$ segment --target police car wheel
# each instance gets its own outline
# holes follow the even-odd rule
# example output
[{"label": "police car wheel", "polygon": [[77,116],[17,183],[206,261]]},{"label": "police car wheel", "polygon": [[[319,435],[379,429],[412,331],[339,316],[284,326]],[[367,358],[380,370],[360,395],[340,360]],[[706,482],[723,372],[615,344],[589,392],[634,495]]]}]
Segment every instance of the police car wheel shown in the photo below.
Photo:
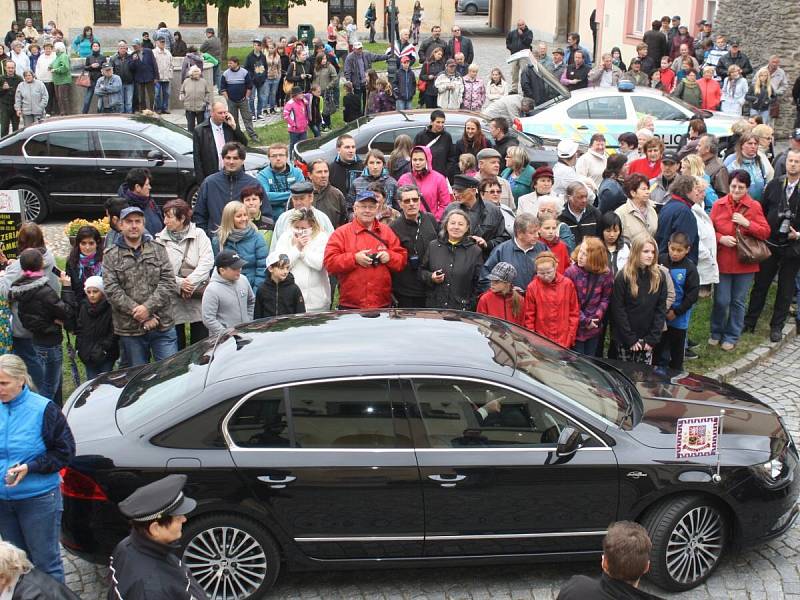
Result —
[{"label": "police car wheel", "polygon": [[184,540],[183,561],[206,592],[210,600],[259,600],[275,582],[280,568],[280,555],[276,544],[264,528],[252,520],[231,514],[215,514],[191,520],[184,529]]},{"label": "police car wheel", "polygon": [[648,531],[652,542],[651,565],[648,577],[661,588],[671,591],[684,591],[695,587],[707,579],[717,569],[728,542],[730,529],[727,513],[711,499],[703,496],[689,495],[690,496],[668,498],[655,506],[646,513],[641,523]]}]

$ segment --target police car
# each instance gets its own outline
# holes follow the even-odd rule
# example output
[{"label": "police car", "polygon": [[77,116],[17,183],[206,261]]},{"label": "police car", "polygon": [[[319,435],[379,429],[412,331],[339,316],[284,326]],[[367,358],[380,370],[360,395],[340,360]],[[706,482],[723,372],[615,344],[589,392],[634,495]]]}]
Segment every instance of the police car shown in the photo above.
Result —
[{"label": "police car", "polygon": [[668,148],[677,149],[688,128],[688,121],[694,118],[702,118],[705,122],[709,133],[718,137],[723,143],[731,133],[731,126],[738,118],[718,112],[699,109],[661,91],[646,87],[632,86],[626,81],[617,88],[589,88],[571,91],[565,88],[545,67],[541,67],[526,49],[509,57],[508,62],[521,60],[526,67],[528,62],[533,63],[543,85],[536,86],[536,105],[533,115],[516,120],[513,126],[526,133],[534,134],[547,141],[552,140],[570,139],[588,145],[593,134],[600,133],[606,137],[607,148],[618,147],[617,137],[624,132],[635,132],[638,120],[646,114],[655,118],[655,134],[662,138]]}]

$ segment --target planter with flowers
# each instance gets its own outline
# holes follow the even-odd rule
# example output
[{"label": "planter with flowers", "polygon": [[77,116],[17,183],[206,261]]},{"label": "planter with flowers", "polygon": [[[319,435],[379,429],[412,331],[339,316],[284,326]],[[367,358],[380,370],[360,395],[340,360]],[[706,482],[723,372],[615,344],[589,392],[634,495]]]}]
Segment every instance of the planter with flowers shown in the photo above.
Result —
[{"label": "planter with flowers", "polygon": [[65,234],[69,237],[70,244],[74,246],[77,233],[80,228],[86,226],[91,226],[98,230],[101,236],[105,236],[109,232],[110,227],[107,216],[101,219],[91,220],[84,219],[82,218],[74,219],[67,224],[64,229]]}]

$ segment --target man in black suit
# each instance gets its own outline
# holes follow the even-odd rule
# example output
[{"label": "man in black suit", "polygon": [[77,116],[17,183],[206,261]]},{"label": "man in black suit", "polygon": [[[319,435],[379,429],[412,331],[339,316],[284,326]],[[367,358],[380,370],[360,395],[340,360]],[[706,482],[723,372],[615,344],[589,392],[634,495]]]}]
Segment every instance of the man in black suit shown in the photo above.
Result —
[{"label": "man in black suit", "polygon": [[237,128],[235,120],[228,110],[226,103],[222,102],[214,102],[211,107],[209,119],[196,126],[193,133],[193,155],[196,181],[199,185],[208,176],[219,171],[221,167],[221,151],[223,146],[230,141],[237,141],[246,147],[247,139],[241,130]]},{"label": "man in black suit", "polygon": [[454,25],[452,28],[452,33],[453,37],[447,42],[447,46],[445,52],[447,58],[455,58],[455,55],[460,52],[464,54],[465,60],[465,64],[468,66],[472,64],[474,60],[474,52],[472,40],[462,35],[460,26]]}]

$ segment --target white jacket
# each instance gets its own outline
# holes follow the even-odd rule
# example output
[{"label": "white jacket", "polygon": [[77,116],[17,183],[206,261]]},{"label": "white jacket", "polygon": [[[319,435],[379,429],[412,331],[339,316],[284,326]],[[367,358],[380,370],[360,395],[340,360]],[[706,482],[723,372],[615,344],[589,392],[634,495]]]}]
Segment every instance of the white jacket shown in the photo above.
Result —
[{"label": "white jacket", "polygon": [[436,78],[435,83],[438,93],[437,105],[444,110],[456,110],[460,109],[462,103],[464,91],[464,86],[462,77],[457,74],[450,76],[446,72],[442,72]]},{"label": "white jacket", "polygon": [[605,154],[599,154],[590,149],[580,157],[578,159],[575,166],[576,171],[579,175],[590,178],[595,184],[595,189],[598,189],[603,179],[603,173],[606,169],[607,157]]},{"label": "white jacket", "polygon": [[172,56],[169,50],[165,48],[163,51],[157,46],[153,51],[158,71],[156,74],[158,81],[171,81],[173,73]]},{"label": "white jacket", "polygon": [[[52,72],[47,68],[52,64],[56,57],[56,53],[52,51],[49,56],[42,52],[37,60],[35,72],[36,78],[45,83],[50,83],[53,81]],[[17,74],[22,78],[22,73],[18,71]]]},{"label": "white jacket", "polygon": [[719,282],[719,270],[717,260],[717,243],[714,227],[709,215],[705,211],[702,203],[700,204],[694,204],[691,209],[697,222],[699,244],[698,249],[698,263],[697,267],[701,286]]},{"label": "white jacket", "polygon": [[[185,262],[187,267],[194,267],[193,271],[186,277],[195,285],[204,281],[208,281],[214,265],[214,256],[210,240],[204,231],[191,222],[187,236],[179,243],[172,241],[167,232],[166,228],[157,234],[156,239],[164,245],[171,263],[178,291],[183,283],[184,278],[179,275],[181,264]],[[175,324],[202,322],[202,298],[195,298],[185,299],[178,293],[172,300],[172,307]]]},{"label": "white jacket", "polygon": [[329,310],[331,303],[331,292],[329,276],[323,265],[324,253],[330,234],[321,230],[301,252],[292,242],[294,232],[290,229],[282,233],[272,253],[286,254],[290,258],[290,270],[297,285],[300,289],[308,312]]}]

